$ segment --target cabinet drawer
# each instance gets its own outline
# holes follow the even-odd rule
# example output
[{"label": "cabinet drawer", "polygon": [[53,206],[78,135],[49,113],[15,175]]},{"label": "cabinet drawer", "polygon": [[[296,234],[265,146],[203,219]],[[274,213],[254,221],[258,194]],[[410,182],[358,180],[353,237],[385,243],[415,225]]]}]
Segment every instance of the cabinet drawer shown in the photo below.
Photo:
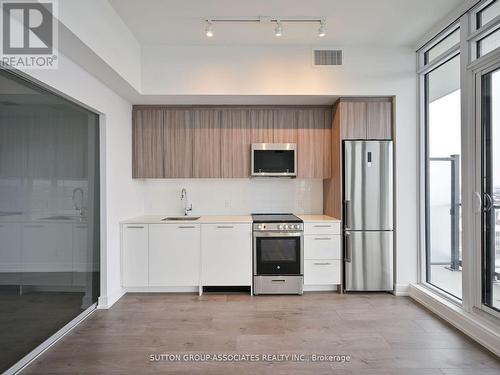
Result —
[{"label": "cabinet drawer", "polygon": [[304,238],[304,259],[341,259],[341,244],[340,235],[305,235]]},{"label": "cabinet drawer", "polygon": [[305,260],[304,267],[304,285],[317,285],[340,284],[341,274],[340,272],[341,262],[340,260],[320,260]]},{"label": "cabinet drawer", "polygon": [[320,222],[308,223],[306,222],[304,226],[304,234],[307,235],[312,234],[310,235],[333,234],[340,234],[340,222]]}]

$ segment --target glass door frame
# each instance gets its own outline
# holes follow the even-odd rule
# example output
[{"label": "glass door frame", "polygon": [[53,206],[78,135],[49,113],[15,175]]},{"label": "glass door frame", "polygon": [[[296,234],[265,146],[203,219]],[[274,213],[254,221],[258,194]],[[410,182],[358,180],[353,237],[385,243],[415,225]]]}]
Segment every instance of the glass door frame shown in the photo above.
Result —
[{"label": "glass door frame", "polygon": [[483,84],[483,76],[500,69],[500,51],[499,51],[477,66],[471,71],[474,83],[474,114],[475,136],[474,142],[475,146],[475,190],[474,194],[475,206],[474,212],[475,216],[474,225],[475,249],[479,250],[475,252],[473,258],[474,266],[472,275],[474,280],[473,309],[481,310],[500,319],[500,312],[488,306],[483,303],[484,279],[483,269],[484,259],[484,251],[483,220],[484,216],[483,209],[484,204],[483,199],[483,128],[483,114],[482,110]]}]

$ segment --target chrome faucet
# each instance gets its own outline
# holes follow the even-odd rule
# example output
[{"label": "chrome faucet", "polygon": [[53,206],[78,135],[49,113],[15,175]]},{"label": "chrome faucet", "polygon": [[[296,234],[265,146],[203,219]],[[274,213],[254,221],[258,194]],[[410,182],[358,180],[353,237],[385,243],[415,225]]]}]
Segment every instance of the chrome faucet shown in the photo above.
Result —
[{"label": "chrome faucet", "polygon": [[[73,188],[72,198],[75,210],[79,211],[79,215],[82,216],[84,216],[84,206],[83,208],[84,193],[82,189],[80,188],[75,188],[74,190]],[[81,196],[80,205],[77,204],[76,199],[76,193],[79,192],[80,192]]]},{"label": "chrome faucet", "polygon": [[187,216],[190,211],[192,211],[192,204],[187,205],[189,204],[188,203],[187,191],[184,187],[181,191],[181,200],[184,200],[184,216]]}]

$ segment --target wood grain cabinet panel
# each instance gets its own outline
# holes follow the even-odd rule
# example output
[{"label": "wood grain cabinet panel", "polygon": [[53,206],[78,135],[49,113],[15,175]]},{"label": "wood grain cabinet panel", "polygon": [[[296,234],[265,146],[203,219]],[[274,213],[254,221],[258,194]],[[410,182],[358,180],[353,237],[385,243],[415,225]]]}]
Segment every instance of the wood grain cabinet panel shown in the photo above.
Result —
[{"label": "wood grain cabinet panel", "polygon": [[274,143],[298,143],[298,109],[291,107],[293,108],[281,108],[273,110],[273,115]]},{"label": "wood grain cabinet panel", "polygon": [[392,103],[389,101],[374,101],[367,103],[367,139],[392,139]]},{"label": "wood grain cabinet panel", "polygon": [[298,159],[298,178],[323,178],[323,165],[324,161],[323,157],[324,149],[324,123],[325,111],[321,108],[315,108],[311,109],[300,109],[298,112],[298,149],[297,153]]},{"label": "wood grain cabinet panel", "polygon": [[323,179],[328,179],[332,176],[332,131],[333,113],[331,108],[327,108],[324,112],[324,118],[323,143]]},{"label": "wood grain cabinet panel", "polygon": [[222,111],[221,132],[221,170],[223,178],[245,178],[250,176],[250,157],[251,135],[249,109],[229,108]]},{"label": "wood grain cabinet panel", "polygon": [[164,159],[163,130],[164,126],[163,121],[163,110],[156,108],[144,108],[142,109],[134,109],[133,114],[133,160],[132,173],[134,178],[161,178],[165,177],[164,170]]},{"label": "wood grain cabinet panel", "polygon": [[340,110],[340,119],[343,139],[366,139],[367,133],[367,103],[359,101],[347,101],[343,102],[340,102],[337,110]]},{"label": "wood grain cabinet panel", "polygon": [[251,128],[251,143],[273,143],[274,139],[273,120],[273,110],[264,108],[252,108],[249,112]]},{"label": "wood grain cabinet panel", "polygon": [[193,145],[194,136],[193,123],[191,119],[192,111],[188,109],[166,109],[163,114],[164,120],[163,145],[164,149],[164,169],[166,178],[189,178],[193,176]]},{"label": "wood grain cabinet panel", "polygon": [[193,111],[194,133],[193,164],[193,178],[220,178],[222,174],[221,171],[221,111],[217,109],[196,109]]}]

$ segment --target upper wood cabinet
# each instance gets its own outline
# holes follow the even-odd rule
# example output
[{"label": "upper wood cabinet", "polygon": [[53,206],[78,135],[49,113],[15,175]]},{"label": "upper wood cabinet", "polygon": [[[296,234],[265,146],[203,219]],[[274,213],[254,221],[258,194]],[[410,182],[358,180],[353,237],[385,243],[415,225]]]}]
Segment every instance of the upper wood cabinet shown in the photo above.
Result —
[{"label": "upper wood cabinet", "polygon": [[141,108],[133,111],[133,122],[132,135],[133,141],[132,174],[134,178],[161,178],[165,177],[164,168],[164,147],[163,132],[164,128],[163,119],[163,111],[153,108]]},{"label": "upper wood cabinet", "polygon": [[188,109],[166,109],[163,114],[164,122],[163,138],[164,158],[164,169],[166,178],[188,178],[193,176],[193,156],[194,136],[193,123],[191,119],[192,111]]},{"label": "upper wood cabinet", "polygon": [[158,107],[136,106],[133,112],[133,178],[246,178],[250,176],[251,150],[251,143],[297,143],[298,178],[328,178],[331,174],[331,126],[332,112],[330,107],[200,107]]},{"label": "upper wood cabinet", "polygon": [[193,177],[198,178],[219,178],[222,176],[221,169],[221,111],[218,109],[202,108],[193,111],[194,133],[193,160]]},{"label": "upper wood cabinet", "polygon": [[392,139],[392,103],[389,101],[372,101],[367,103],[367,139]]},{"label": "upper wood cabinet", "polygon": [[221,169],[223,178],[240,178],[249,177],[250,173],[250,160],[251,132],[249,110],[242,108],[229,108],[222,111],[221,134]]},{"label": "upper wood cabinet", "polygon": [[341,99],[337,106],[337,111],[339,116],[342,136],[342,139],[392,139],[392,104],[390,98],[367,98],[366,100],[360,99],[351,100],[347,99],[345,100]]},{"label": "upper wood cabinet", "polygon": [[367,103],[355,101],[352,102],[348,101],[346,102],[340,102],[337,108],[340,113],[340,122],[342,131],[343,139],[366,139],[367,117]]},{"label": "upper wood cabinet", "polygon": [[325,111],[321,109],[305,109],[298,112],[298,142],[297,146],[298,152],[298,178],[324,178],[324,153],[325,149],[324,138],[324,123]]},{"label": "upper wood cabinet", "polygon": [[298,117],[300,111],[297,109],[292,107],[290,108],[281,108],[274,110],[273,115],[273,143],[298,143]]}]

